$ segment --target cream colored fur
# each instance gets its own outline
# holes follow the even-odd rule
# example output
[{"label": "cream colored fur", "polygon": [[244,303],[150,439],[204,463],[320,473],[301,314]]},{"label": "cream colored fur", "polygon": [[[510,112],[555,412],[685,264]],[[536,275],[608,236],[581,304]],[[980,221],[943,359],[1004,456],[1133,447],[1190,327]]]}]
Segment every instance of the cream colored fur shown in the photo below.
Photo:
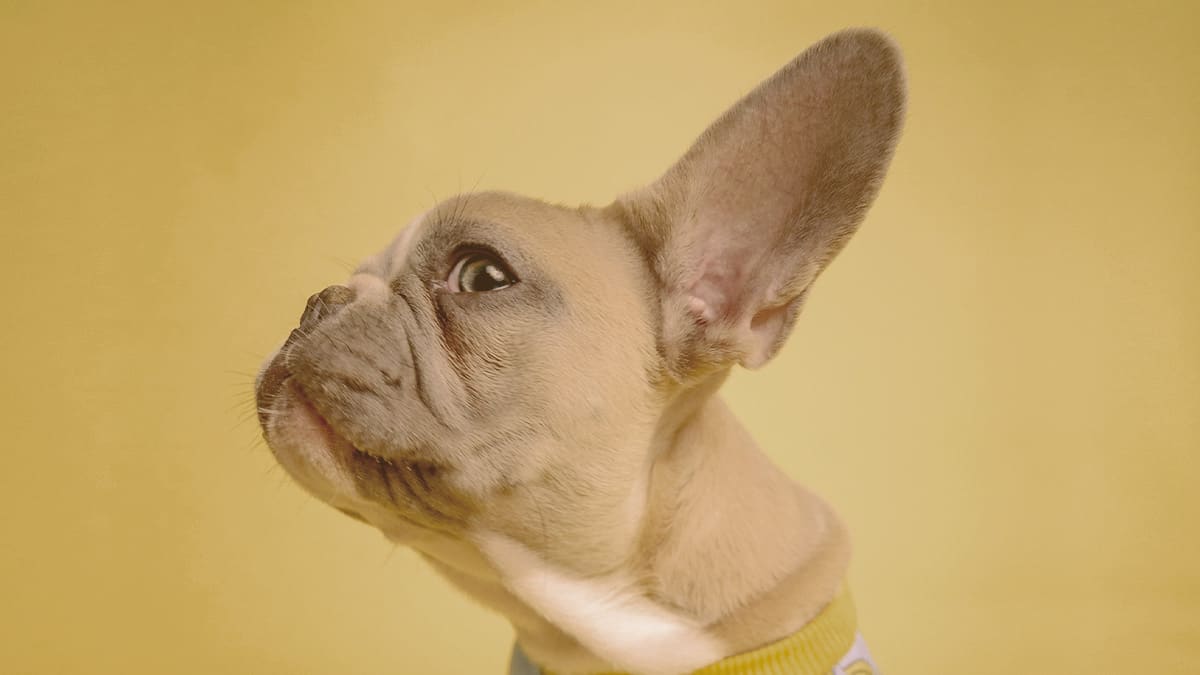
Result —
[{"label": "cream colored fur", "polygon": [[[759,367],[778,352],[816,279],[859,225],[885,173],[902,122],[904,83],[898,52],[887,39],[872,31],[846,31],[809,49],[724,114],[661,179],[604,207],[564,207],[499,192],[457,196],[416,219],[381,253],[365,261],[347,283],[313,296],[299,326],[266,365],[257,383],[260,417],[268,443],[285,468],[312,494],[420,552],[445,578],[510,621],[533,660],[563,675],[618,669],[653,675],[679,674],[778,639],[802,627],[835,595],[849,560],[848,536],[832,509],[773,466],[715,393],[733,366]],[[456,292],[455,264],[481,251],[512,274],[498,290]]]}]

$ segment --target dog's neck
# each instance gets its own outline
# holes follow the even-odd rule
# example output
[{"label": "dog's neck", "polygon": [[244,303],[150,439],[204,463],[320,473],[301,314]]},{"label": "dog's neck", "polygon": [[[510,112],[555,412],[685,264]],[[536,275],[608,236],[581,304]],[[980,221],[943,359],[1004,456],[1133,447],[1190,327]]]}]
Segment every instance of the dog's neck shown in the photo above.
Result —
[{"label": "dog's neck", "polygon": [[614,666],[642,672],[684,672],[779,639],[799,630],[833,598],[843,580],[850,548],[842,524],[823,502],[794,483],[764,455],[721,400],[711,394],[725,377],[723,373],[675,398],[659,426],[642,530],[633,561],[620,574],[583,578],[552,567],[516,542],[485,534],[474,547],[432,539],[416,546],[444,576],[476,599],[508,617],[524,650],[537,662],[556,672],[579,673],[610,671]]},{"label": "dog's neck", "polygon": [[794,482],[766,456],[721,399],[701,390],[695,413],[688,416],[657,463],[653,472],[650,504],[643,536],[654,597],[695,617],[728,647],[728,654],[741,653],[797,631],[835,596],[844,578],[850,551],[847,533],[835,514],[823,501]]}]

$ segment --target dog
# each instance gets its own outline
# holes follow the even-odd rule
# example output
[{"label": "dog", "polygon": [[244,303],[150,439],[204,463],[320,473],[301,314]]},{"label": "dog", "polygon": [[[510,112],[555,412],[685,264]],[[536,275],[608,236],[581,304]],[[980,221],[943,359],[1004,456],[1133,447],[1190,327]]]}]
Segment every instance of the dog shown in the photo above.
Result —
[{"label": "dog", "polygon": [[780,350],[817,278],[855,232],[879,189],[903,124],[906,90],[902,56],[889,38],[871,29],[836,32],[808,49],[730,108],[656,181],[602,206],[567,207],[498,191],[460,195],[415,218],[384,250],[364,261],[345,282],[311,296],[298,325],[262,368],[254,386],[264,436],[279,464],[312,495],[418,552],[449,582],[511,622],[517,635],[510,672],[566,675],[619,671],[652,675],[687,673],[872,673],[875,668],[857,630],[845,579],[850,552],[847,531],[829,506],[771,464],[716,393],[733,367],[760,368]]}]

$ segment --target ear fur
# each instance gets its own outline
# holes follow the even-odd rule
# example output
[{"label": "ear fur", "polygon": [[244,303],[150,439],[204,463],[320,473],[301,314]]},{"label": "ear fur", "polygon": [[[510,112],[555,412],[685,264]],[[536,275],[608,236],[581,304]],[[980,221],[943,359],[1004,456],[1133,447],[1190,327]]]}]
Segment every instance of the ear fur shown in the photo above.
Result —
[{"label": "ear fur", "polygon": [[839,32],[811,47],[738,102],[705,131],[686,154],[657,181],[643,190],[621,197],[611,206],[651,261],[659,281],[662,306],[662,348],[674,377],[682,382],[737,362],[753,369],[777,353],[792,326],[813,281],[854,233],[878,191],[900,132],[905,104],[905,83],[900,53],[890,39],[877,31],[857,29]]}]

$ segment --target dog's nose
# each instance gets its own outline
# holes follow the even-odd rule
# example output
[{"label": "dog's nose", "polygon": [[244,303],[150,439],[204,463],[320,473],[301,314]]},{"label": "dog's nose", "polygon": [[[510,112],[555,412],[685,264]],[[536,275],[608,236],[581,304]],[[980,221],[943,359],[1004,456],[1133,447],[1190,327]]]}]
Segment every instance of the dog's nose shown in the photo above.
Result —
[{"label": "dog's nose", "polygon": [[299,331],[306,331],[310,330],[327,318],[335,314],[355,299],[355,293],[351,288],[341,285],[333,285],[311,296],[308,300],[300,322]]}]

